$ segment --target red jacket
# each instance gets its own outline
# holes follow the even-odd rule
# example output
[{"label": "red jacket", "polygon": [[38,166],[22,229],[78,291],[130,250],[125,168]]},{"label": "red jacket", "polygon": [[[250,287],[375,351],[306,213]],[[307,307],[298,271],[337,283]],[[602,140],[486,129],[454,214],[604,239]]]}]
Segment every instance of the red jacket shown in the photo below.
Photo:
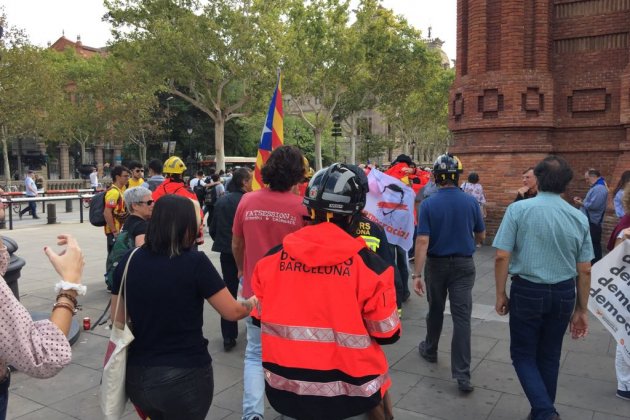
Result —
[{"label": "red jacket", "polygon": [[163,183],[156,187],[155,191],[153,191],[152,196],[153,200],[157,201],[160,198],[165,195],[174,194],[193,199],[193,200],[198,201],[196,195],[182,182],[178,182],[174,181],[170,178],[167,178]]},{"label": "red jacket", "polygon": [[388,373],[387,359],[379,344],[394,343],[400,337],[401,327],[397,312],[393,268],[367,248],[362,238],[354,238],[331,222],[305,227],[285,237],[282,245],[274,249],[256,265],[252,279],[253,290],[260,302],[260,313],[254,311],[254,317],[259,319],[262,332],[262,357],[265,374],[267,397],[276,411],[291,417],[303,419],[345,418],[365,413],[378,404],[391,383]]},{"label": "red jacket", "polygon": [[398,179],[402,182],[410,186],[414,191],[417,194],[422,187],[427,184],[430,178],[430,173],[418,168],[414,168],[414,171],[410,173],[407,171],[410,167],[407,163],[399,162],[388,169],[385,173]]}]

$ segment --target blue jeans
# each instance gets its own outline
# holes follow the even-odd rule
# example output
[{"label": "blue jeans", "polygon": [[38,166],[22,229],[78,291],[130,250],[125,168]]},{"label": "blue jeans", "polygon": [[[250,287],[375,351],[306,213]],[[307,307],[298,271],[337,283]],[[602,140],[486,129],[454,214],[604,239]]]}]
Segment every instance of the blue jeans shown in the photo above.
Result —
[{"label": "blue jeans", "polygon": [[0,382],[0,420],[5,420],[7,410],[9,393],[8,395],[8,389],[10,385],[10,377],[5,377],[5,379]]},{"label": "blue jeans", "polygon": [[261,329],[252,323],[252,317],[246,318],[247,344],[245,352],[244,369],[244,384],[243,407],[243,420],[250,420],[255,417],[259,417],[262,420],[264,415],[264,409],[265,383],[262,365]]},{"label": "blue jeans", "polygon": [[163,366],[127,366],[126,379],[126,391],[131,401],[153,420],[176,420],[181,419],[202,420],[206,418],[213,398],[213,373],[212,364],[193,368],[182,368]]},{"label": "blue jeans", "polygon": [[511,339],[510,350],[513,365],[522,387],[531,405],[532,420],[547,420],[557,412],[554,406],[563,338],[575,306],[576,293],[574,278],[554,284],[539,284],[514,276],[510,292],[510,335]]}]

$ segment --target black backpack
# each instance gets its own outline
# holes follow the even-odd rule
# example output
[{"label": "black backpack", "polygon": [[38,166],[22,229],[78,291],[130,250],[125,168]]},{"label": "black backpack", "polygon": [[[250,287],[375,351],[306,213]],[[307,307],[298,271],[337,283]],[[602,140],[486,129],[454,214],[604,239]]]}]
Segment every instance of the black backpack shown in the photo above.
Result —
[{"label": "black backpack", "polygon": [[204,202],[206,194],[206,187],[201,185],[201,183],[199,180],[195,186],[194,186],[192,190],[196,195],[199,202],[202,203]]},{"label": "black backpack", "polygon": [[206,190],[204,201],[205,205],[209,206],[213,206],[216,202],[217,200],[217,196],[216,185],[214,185]]},{"label": "black backpack", "polygon": [[106,225],[106,222],[104,217],[105,201],[105,195],[109,189],[99,192],[92,197],[90,201],[89,214],[89,221],[93,226],[102,227]]}]

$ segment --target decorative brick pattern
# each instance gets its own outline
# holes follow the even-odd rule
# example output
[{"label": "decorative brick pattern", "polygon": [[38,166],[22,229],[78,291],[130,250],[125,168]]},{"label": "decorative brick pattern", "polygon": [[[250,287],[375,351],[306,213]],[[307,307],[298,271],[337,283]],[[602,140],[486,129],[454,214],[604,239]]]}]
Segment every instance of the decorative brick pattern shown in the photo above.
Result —
[{"label": "decorative brick pattern", "polygon": [[570,107],[569,112],[577,113],[582,112],[605,111],[609,108],[610,95],[606,95],[606,89],[585,89],[583,90],[574,90],[573,94],[568,102]]},{"label": "decorative brick pattern", "polygon": [[577,1],[555,5],[554,10],[556,19],[561,19],[590,16],[616,12],[630,10],[630,0],[588,0],[584,1]]},{"label": "decorative brick pattern", "polygon": [[504,99],[503,95],[499,93],[498,89],[488,89],[484,91],[484,95],[478,97],[478,112],[482,112],[483,118],[497,118],[500,111],[504,111]]},{"label": "decorative brick pattern", "polygon": [[453,103],[453,114],[456,120],[461,119],[464,113],[464,104],[463,97],[461,93],[459,93],[455,95],[455,99]]},{"label": "decorative brick pattern", "polygon": [[544,110],[544,94],[539,92],[539,88],[535,87],[529,87],[526,92],[521,95],[522,102],[521,104],[521,108],[525,113],[526,117],[535,117],[539,116],[540,112]]},{"label": "decorative brick pattern", "polygon": [[559,54],[604,50],[611,49],[624,49],[628,47],[628,33],[617,33],[598,36],[582,37],[566,39],[562,39],[554,41],[554,53]]},{"label": "decorative brick pattern", "polygon": [[[452,88],[449,126],[453,133],[453,145],[448,149],[462,158],[466,174],[475,170],[480,176],[488,203],[488,234],[493,237],[507,206],[512,202],[521,183],[521,172],[549,154],[557,154],[566,158],[576,173],[566,196],[584,196],[587,190],[582,174],[588,167],[598,167],[610,185],[615,186],[622,173],[630,167],[630,0],[500,0],[458,0],[458,61],[455,80]],[[605,221],[604,239],[616,221],[611,201]],[[464,112],[465,100],[469,108]]]}]

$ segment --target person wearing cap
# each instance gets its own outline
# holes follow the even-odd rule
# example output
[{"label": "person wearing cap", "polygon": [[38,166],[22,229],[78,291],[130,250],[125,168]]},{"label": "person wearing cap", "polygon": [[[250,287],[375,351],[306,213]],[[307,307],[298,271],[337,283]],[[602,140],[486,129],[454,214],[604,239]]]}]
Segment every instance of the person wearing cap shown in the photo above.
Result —
[{"label": "person wearing cap", "polygon": [[[35,175],[33,170],[28,170],[27,174],[25,178],[25,195],[30,198],[35,198],[38,194],[37,187],[34,180]],[[32,215],[33,219],[39,219],[36,213],[36,201],[29,201],[27,207],[20,211],[19,216],[21,220],[24,213],[28,212]]]},{"label": "person wearing cap", "polygon": [[[426,320],[427,328],[426,339],[419,344],[419,353],[427,362],[436,363],[438,356],[438,346],[442,330],[446,299],[449,298],[453,325],[453,335],[451,345],[451,365],[452,377],[457,380],[458,387],[461,392],[468,393],[474,390],[470,380],[472,291],[475,279],[475,265],[472,257],[476,249],[475,243],[482,243],[485,238],[485,227],[480,207],[475,199],[458,188],[459,175],[464,171],[458,158],[450,154],[443,154],[435,160],[433,175],[439,188],[437,192],[421,202],[415,252],[414,291],[420,296],[427,294],[429,310]],[[423,279],[423,267],[426,278],[426,285]]]},{"label": "person wearing cap", "polygon": [[156,201],[165,195],[175,194],[192,199],[197,201],[197,196],[185,184],[183,177],[184,172],[187,168],[183,161],[178,156],[172,156],[164,162],[163,169],[162,171],[166,179],[153,191],[152,198]]},{"label": "person wearing cap", "polygon": [[[391,385],[387,359],[380,345],[395,343],[400,338],[401,328],[396,309],[393,268],[367,247],[365,240],[352,234],[354,223],[365,203],[366,191],[355,171],[339,162],[317,172],[309,184],[303,201],[314,224],[284,236],[282,244],[272,249],[256,265],[252,278],[253,291],[259,300],[259,309],[252,313],[262,328],[262,357],[267,397],[273,408],[284,416],[299,419],[327,419],[364,418],[389,420],[393,418],[388,390]],[[304,290],[308,290],[308,298],[304,298]]]},{"label": "person wearing cap", "polygon": [[[173,194],[188,198],[198,203],[197,195],[184,183],[183,174],[187,168],[182,159],[176,156],[172,156],[164,162],[162,171],[166,178],[163,183],[156,187],[152,194],[152,199],[156,202],[163,196]],[[202,222],[195,244],[200,245],[204,243],[203,226]],[[204,214],[200,207],[201,220],[203,221]]]}]

